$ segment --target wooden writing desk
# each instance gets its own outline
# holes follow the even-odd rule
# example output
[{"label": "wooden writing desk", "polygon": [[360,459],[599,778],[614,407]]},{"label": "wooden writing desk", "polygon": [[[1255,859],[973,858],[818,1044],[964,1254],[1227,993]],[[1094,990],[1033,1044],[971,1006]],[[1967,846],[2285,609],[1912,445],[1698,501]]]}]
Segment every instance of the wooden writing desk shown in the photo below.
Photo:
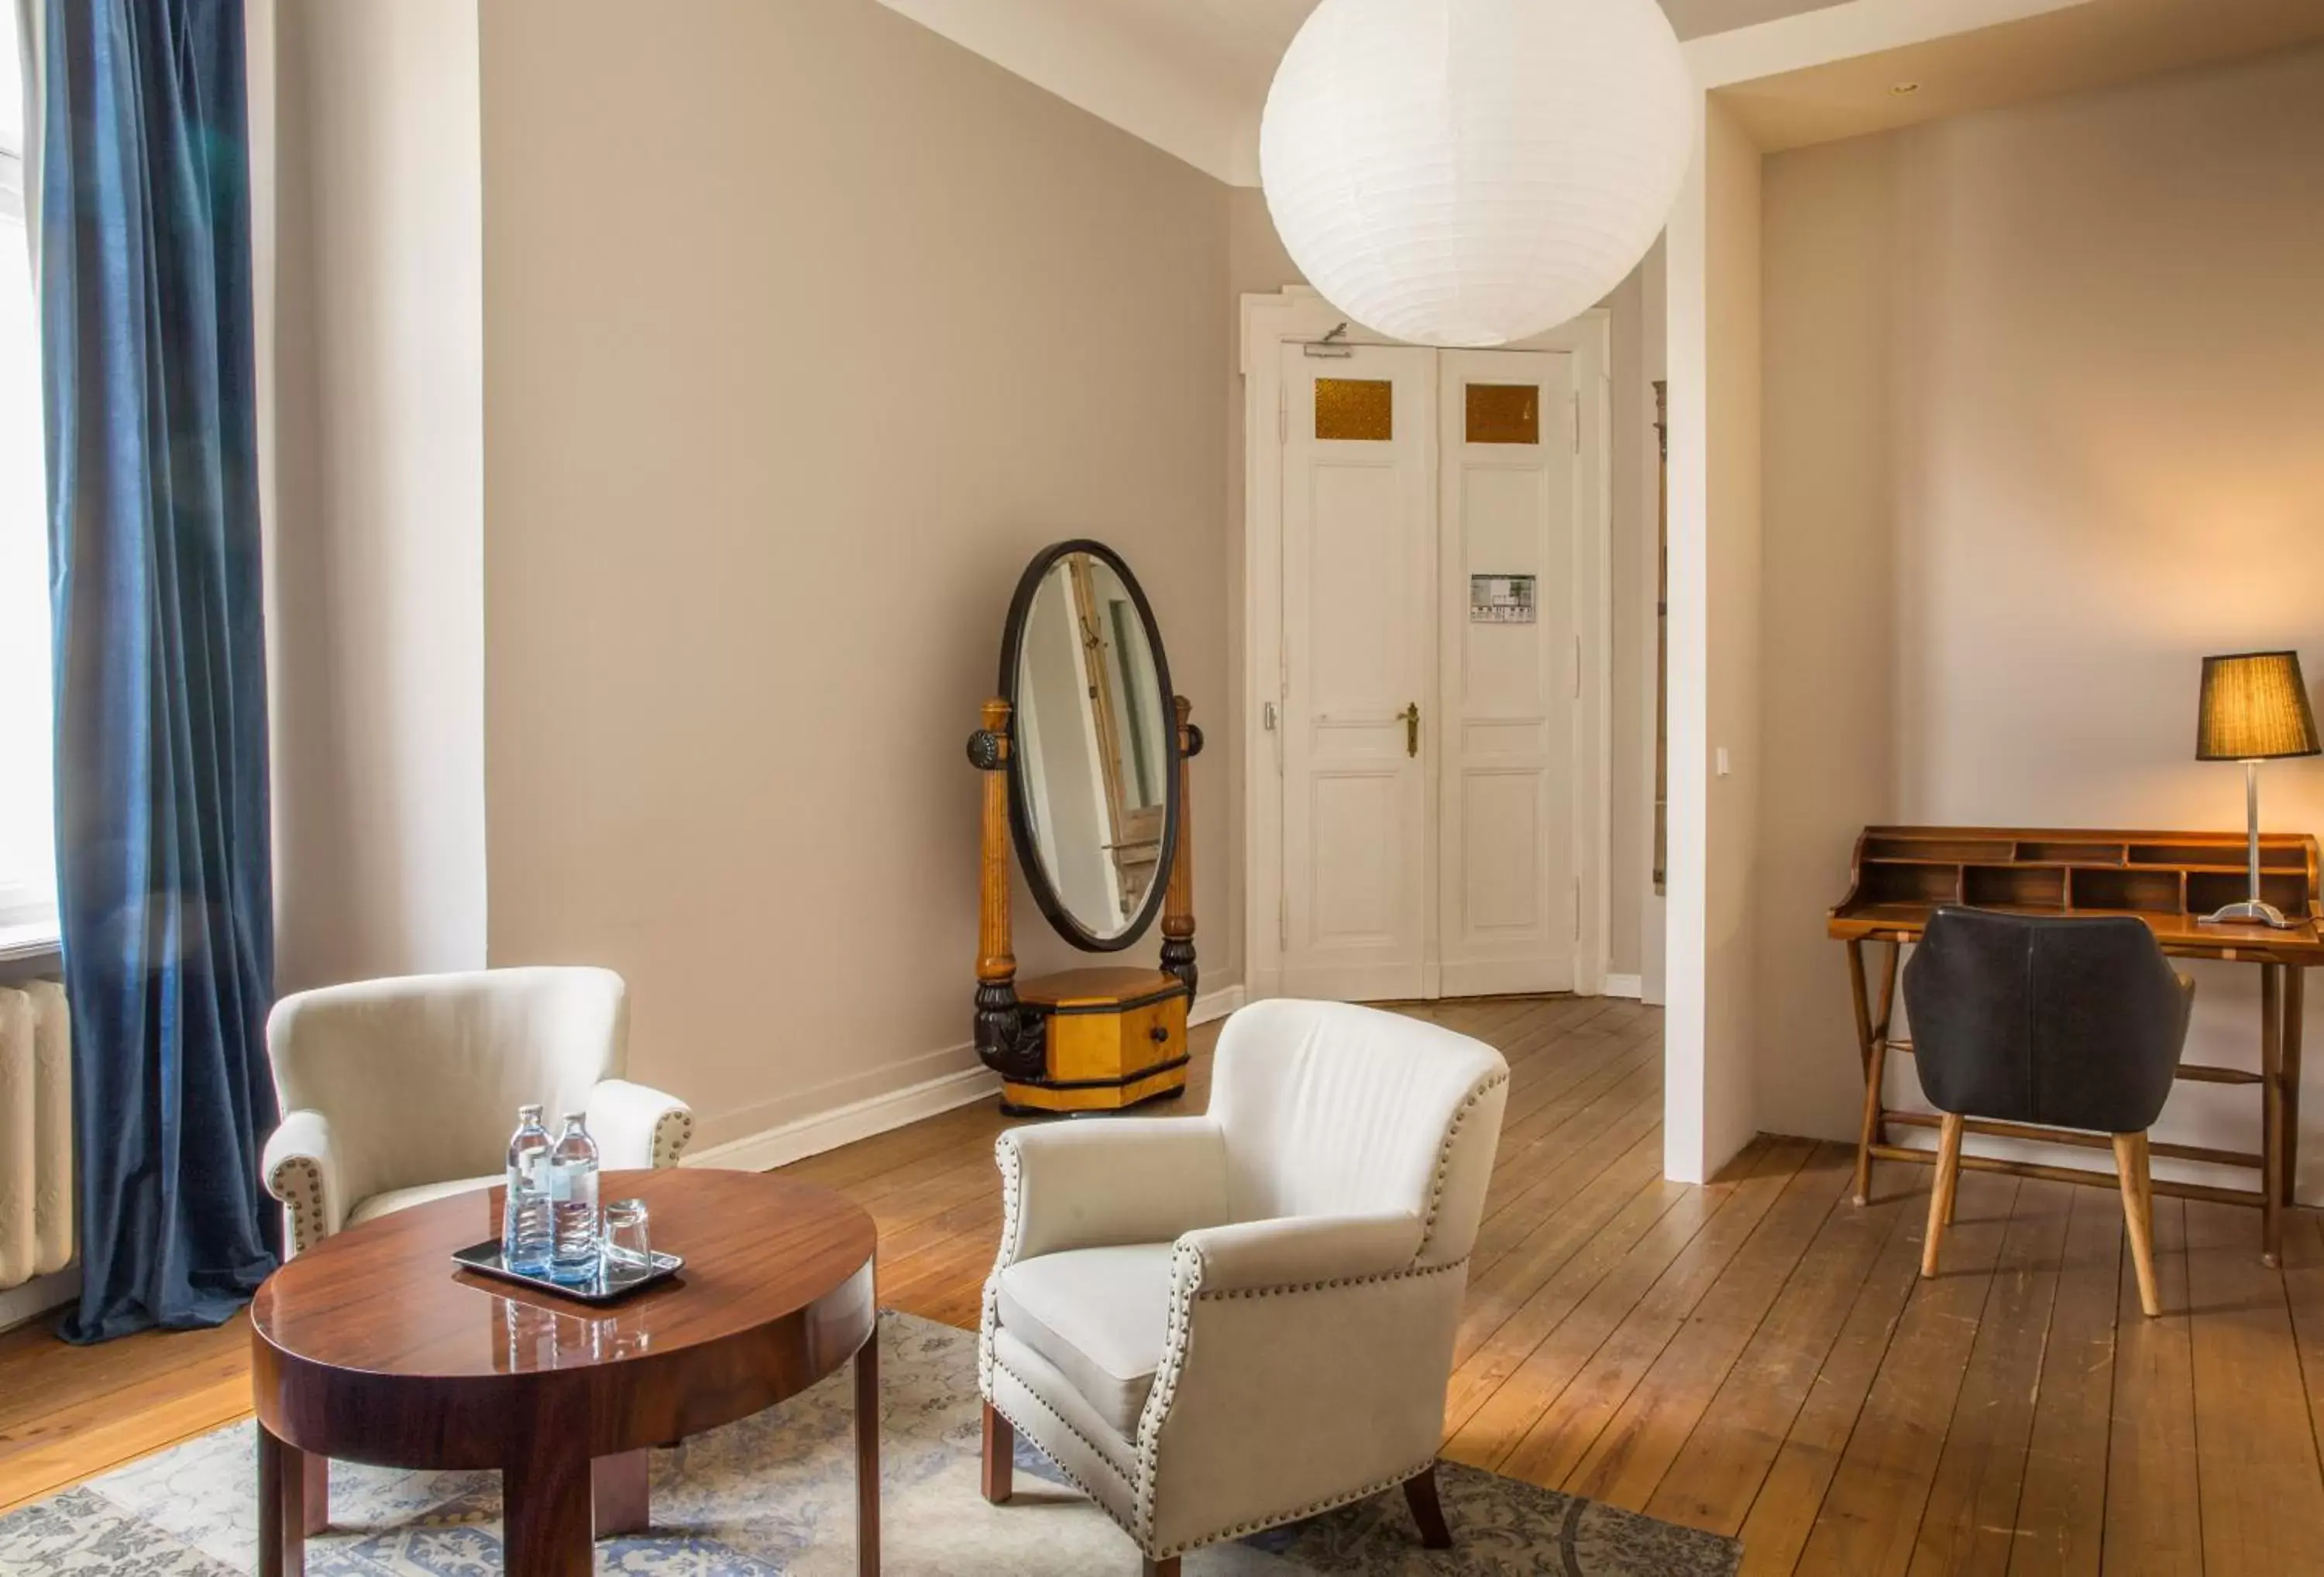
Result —
[{"label": "wooden writing desk", "polygon": [[[1846,943],[1866,1088],[1855,1184],[1856,1202],[1866,1203],[1874,1158],[1930,1162],[1932,1153],[1886,1142],[1889,1124],[1935,1127],[1936,1117],[1885,1108],[1882,1083],[1889,1051],[1911,1052],[1910,1042],[1890,1038],[1899,956],[1939,905],[1960,904],[2024,913],[2073,915],[2132,914],[2148,923],[2168,955],[2254,964],[2261,971],[2261,1072],[2181,1062],[2178,1078],[2260,1088],[2260,1147],[2257,1152],[2156,1141],[2153,1155],[2256,1170],[2256,1190],[2155,1181],[2155,1192],[2262,1207],[2264,1258],[2271,1267],[2280,1263],[2282,1209],[2291,1203],[2296,1168],[2305,969],[2324,965],[2324,936],[2319,936],[2319,841],[2306,835],[2262,835],[2262,896],[2301,924],[2286,931],[2255,924],[2205,925],[2197,917],[2247,896],[2246,835],[1973,827],[1868,826],[1857,841],[1849,893],[1830,914],[1827,935]],[[1972,1119],[1969,1132],[2107,1149],[2106,1136]],[[2115,1186],[2112,1174],[1966,1156],[1964,1167]],[[1866,943],[1887,943],[1875,998],[1865,957]]]}]

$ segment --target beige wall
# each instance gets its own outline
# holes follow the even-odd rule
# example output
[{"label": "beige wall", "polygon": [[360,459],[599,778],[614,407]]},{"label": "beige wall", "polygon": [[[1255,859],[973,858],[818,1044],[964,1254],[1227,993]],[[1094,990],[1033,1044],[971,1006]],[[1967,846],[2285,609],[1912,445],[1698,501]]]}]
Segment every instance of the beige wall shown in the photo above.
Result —
[{"label": "beige wall", "polygon": [[[1645,457],[1653,448],[1653,401],[1642,335],[1645,263],[1605,300],[1610,312],[1612,396],[1612,676],[1609,970],[1621,974],[1639,973],[1651,802],[1651,762],[1641,773],[1639,715],[1651,706],[1652,668],[1641,659],[1637,610],[1652,594],[1643,577],[1650,573],[1655,504]],[[1280,243],[1260,190],[1237,187],[1229,191],[1228,281],[1234,301],[1250,293],[1268,294],[1306,281]],[[1228,522],[1234,738],[1240,741],[1245,679],[1240,649],[1244,540],[1244,420],[1239,315],[1228,328]],[[1234,829],[1236,870],[1241,870],[1243,832],[1239,801]]]},{"label": "beige wall", "polygon": [[483,634],[482,232],[475,0],[403,0],[380,6],[282,0],[253,8],[254,89],[273,199],[272,316],[266,327],[274,486],[269,503],[271,681],[280,989],[382,974],[483,966],[485,957]]},{"label": "beige wall", "polygon": [[[1855,1064],[1840,950],[1821,938],[1821,910],[1844,890],[1849,839],[1869,819],[2234,828],[2242,816],[2236,769],[2190,760],[2198,660],[2204,653],[2283,646],[2302,649],[2312,679],[2324,663],[2324,51],[2313,51],[2009,109],[1768,159],[1766,194],[1766,813],[1762,817],[1760,1097],[1763,1127],[1841,1137],[1853,1128]],[[2200,965],[2195,1055],[2255,1066],[2255,1018],[2249,969]],[[2249,1148],[2255,1139],[2249,1095],[2202,1086],[2175,1095],[2161,1134]],[[2324,828],[2324,762],[2268,768],[2265,819],[2273,828]]]},{"label": "beige wall", "polygon": [[[678,27],[637,0],[497,0],[482,13],[485,259],[486,614],[493,962],[589,961],[619,968],[633,989],[633,1072],[696,1102],[711,1145],[974,1064],[966,1047],[974,948],[977,782],[961,747],[991,689],[1007,597],[1028,557],[1046,542],[1084,533],[1115,544],[1142,577],[1197,719],[1226,717],[1227,195],[1222,186],[883,9],[857,0],[701,0]],[[1196,762],[1197,892],[1206,986],[1231,980],[1229,752]],[[1075,963],[1019,893],[1019,956],[1032,970]]]}]

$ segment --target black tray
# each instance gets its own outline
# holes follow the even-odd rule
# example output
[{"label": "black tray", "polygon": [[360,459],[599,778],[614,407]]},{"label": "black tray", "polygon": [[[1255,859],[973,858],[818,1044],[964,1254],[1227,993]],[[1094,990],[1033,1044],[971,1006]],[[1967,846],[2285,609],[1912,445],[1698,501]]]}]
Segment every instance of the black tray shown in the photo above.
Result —
[{"label": "black tray", "polygon": [[681,1256],[659,1252],[652,1253],[650,1266],[608,1266],[602,1259],[595,1279],[588,1283],[563,1283],[549,1277],[512,1270],[503,1263],[502,1240],[494,1238],[455,1251],[451,1258],[464,1268],[587,1304],[606,1305],[672,1277],[686,1263]]}]

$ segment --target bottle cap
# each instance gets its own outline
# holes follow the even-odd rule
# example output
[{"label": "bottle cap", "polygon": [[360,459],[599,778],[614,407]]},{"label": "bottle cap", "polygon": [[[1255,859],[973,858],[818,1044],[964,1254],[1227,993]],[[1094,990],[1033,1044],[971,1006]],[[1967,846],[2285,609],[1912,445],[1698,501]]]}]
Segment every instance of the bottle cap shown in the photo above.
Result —
[{"label": "bottle cap", "polygon": [[520,1120],[538,1120],[542,1114],[543,1107],[539,1103],[521,1104],[519,1110]]},{"label": "bottle cap", "polygon": [[586,1112],[569,1111],[563,1114],[562,1121],[569,1125],[579,1125],[585,1123]]}]

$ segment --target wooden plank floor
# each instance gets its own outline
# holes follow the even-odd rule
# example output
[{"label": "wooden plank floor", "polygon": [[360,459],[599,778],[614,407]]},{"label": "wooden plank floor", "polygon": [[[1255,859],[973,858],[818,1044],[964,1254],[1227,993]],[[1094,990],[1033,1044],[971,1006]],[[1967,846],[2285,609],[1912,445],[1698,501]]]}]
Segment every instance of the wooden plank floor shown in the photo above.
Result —
[{"label": "wooden plank floor", "polygon": [[[1940,1278],[1918,1279],[1929,1170],[1885,1165],[1868,1208],[1849,1203],[1849,1153],[1840,1146],[1764,1137],[1704,1189],[1662,1181],[1660,1014],[1632,1002],[1552,998],[1457,1002],[1409,1010],[1501,1046],[1514,1065],[1511,1094],[1447,1400],[1449,1457],[1744,1539],[1747,1573],[2235,1574],[2324,1571],[2324,1226],[2313,1212],[2292,1213],[2283,1273],[2260,1266],[2253,1212],[2157,1200],[2164,1318],[2144,1320],[2112,1192],[1967,1173]],[[246,1410],[245,1328],[69,1349],[32,1330],[0,1336],[0,1508],[240,1416]],[[1004,1120],[980,1104],[804,1161],[789,1170],[856,1197],[880,1222],[882,1302],[937,1320],[973,1324],[1001,1213],[991,1147]],[[1214,1027],[1198,1030],[1189,1111],[1204,1106]]]}]

